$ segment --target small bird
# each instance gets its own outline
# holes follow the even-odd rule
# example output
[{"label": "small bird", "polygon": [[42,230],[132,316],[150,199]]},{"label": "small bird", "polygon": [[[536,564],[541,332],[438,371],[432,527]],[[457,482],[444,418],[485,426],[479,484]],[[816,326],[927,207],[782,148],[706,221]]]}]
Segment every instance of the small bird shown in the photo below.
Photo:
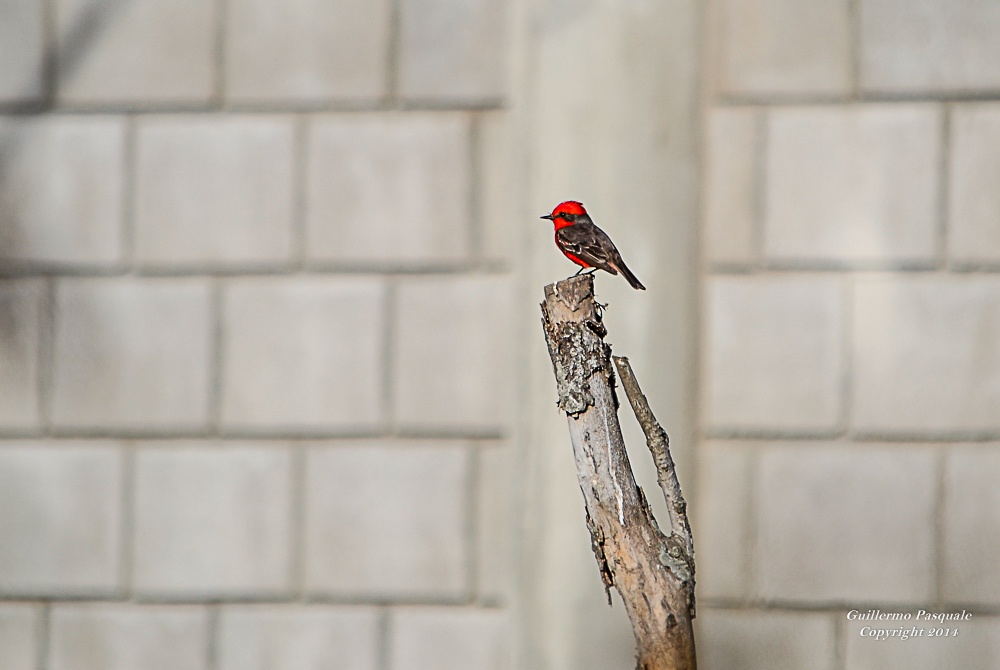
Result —
[{"label": "small bird", "polygon": [[613,275],[621,274],[635,290],[646,289],[625,264],[614,244],[606,233],[595,225],[581,203],[576,201],[567,201],[560,204],[550,214],[540,217],[553,221],[556,245],[565,256],[582,267],[576,274],[588,268],[595,268],[603,270]]}]

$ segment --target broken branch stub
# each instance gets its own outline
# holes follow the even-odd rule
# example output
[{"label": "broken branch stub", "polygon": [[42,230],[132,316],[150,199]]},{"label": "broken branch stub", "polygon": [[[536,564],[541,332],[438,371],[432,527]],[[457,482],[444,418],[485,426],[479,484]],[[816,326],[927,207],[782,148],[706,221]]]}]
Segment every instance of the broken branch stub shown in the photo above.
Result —
[{"label": "broken branch stub", "polygon": [[545,300],[542,306],[544,331],[556,379],[560,408],[566,413],[580,487],[584,497],[587,525],[591,535],[593,549],[606,590],[614,586],[621,595],[636,638],[639,670],[691,670],[696,667],[691,620],[693,616],[693,562],[685,537],[690,538],[690,530],[672,527],[669,538],[659,530],[645,497],[635,482],[619,426],[610,347],[603,340],[606,330],[594,300],[592,275],[581,275],[545,287]]}]

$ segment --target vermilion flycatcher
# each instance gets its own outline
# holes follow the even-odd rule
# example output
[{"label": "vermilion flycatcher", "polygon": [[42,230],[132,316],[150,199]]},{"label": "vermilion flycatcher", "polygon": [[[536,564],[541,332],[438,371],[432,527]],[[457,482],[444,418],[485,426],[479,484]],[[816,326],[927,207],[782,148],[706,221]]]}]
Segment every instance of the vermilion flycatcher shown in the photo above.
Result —
[{"label": "vermilion flycatcher", "polygon": [[607,234],[595,225],[581,203],[574,201],[567,201],[560,204],[549,214],[540,218],[552,220],[554,225],[556,245],[565,256],[578,265],[583,269],[594,268],[603,270],[613,275],[621,274],[635,290],[646,289],[625,264],[619,252]]}]

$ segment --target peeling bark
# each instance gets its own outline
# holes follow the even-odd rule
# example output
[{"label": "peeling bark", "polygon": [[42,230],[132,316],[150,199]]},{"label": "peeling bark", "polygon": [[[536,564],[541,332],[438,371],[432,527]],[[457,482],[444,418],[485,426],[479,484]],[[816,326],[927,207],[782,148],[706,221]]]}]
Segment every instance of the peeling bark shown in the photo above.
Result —
[{"label": "peeling bark", "polygon": [[622,374],[630,378],[626,389],[656,463],[660,484],[671,510],[669,536],[661,533],[644,495],[635,482],[620,430],[610,347],[603,341],[606,331],[594,301],[592,275],[580,275],[546,287],[542,307],[544,331],[556,379],[560,407],[566,415],[594,553],[609,597],[612,585],[620,592],[636,638],[638,670],[695,670],[696,664],[691,620],[694,616],[694,573],[693,546],[684,503],[670,457],[668,438],[653,416],[625,359]]}]

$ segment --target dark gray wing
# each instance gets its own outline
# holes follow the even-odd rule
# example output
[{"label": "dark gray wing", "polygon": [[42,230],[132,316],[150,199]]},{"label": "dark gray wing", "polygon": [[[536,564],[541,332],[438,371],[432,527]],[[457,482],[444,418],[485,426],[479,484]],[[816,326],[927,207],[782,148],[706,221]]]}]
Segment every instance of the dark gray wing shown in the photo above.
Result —
[{"label": "dark gray wing", "polygon": [[618,265],[619,255],[614,245],[606,234],[594,224],[579,223],[559,229],[556,233],[556,240],[559,246],[564,252],[575,256],[589,265],[600,269],[614,275],[619,274],[614,265]]}]

